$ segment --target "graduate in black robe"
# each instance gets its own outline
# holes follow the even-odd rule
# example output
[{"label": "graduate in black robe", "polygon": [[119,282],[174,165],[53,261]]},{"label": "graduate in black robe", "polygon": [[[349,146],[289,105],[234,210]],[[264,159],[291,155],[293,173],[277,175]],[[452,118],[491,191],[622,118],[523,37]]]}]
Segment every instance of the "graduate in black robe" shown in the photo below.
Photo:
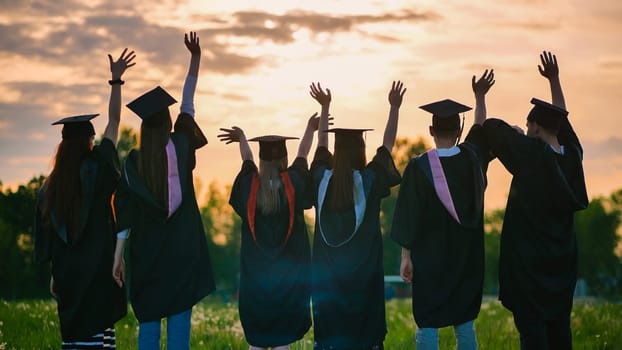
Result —
[{"label": "graduate in black robe", "polygon": [[52,125],[63,124],[62,141],[58,147],[54,167],[41,190],[38,197],[34,230],[36,260],[43,262],[51,261],[52,271],[50,290],[57,301],[63,348],[80,348],[89,343],[92,349],[115,345],[114,323],[126,315],[127,305],[124,288],[117,286],[111,275],[116,238],[115,233],[111,198],[120,177],[118,156],[115,146],[117,140],[120,117],[122,76],[126,69],[133,66],[134,52],[125,50],[115,62],[109,54],[110,69],[112,75],[108,122],[101,143],[93,147],[95,131],[90,120],[99,114],[70,117],[57,121]]},{"label": "graduate in black robe", "polygon": [[499,275],[500,289],[499,298],[505,307],[512,311],[523,349],[571,349],[570,315],[577,276],[577,247],[574,226],[574,213],[587,207],[588,202],[582,164],[583,153],[581,145],[569,122],[559,78],[559,72],[556,57],[545,51],[541,56],[540,73],[549,80],[552,94],[553,105],[533,98],[534,105],[527,118],[527,135],[499,119],[490,119],[484,123],[484,131],[491,149],[509,172],[513,175],[502,230]]},{"label": "graduate in black robe", "polygon": [[429,131],[435,142],[435,148],[411,160],[405,169],[394,213],[391,237],[403,247],[400,273],[405,282],[412,284],[412,309],[417,326],[416,339],[417,347],[428,349],[438,349],[438,327],[454,326],[459,349],[476,349],[477,345],[473,322],[480,310],[484,270],[484,235],[483,220],[486,173],[489,158],[481,127],[486,117],[485,95],[494,83],[494,72],[485,72],[479,80],[472,83],[476,99],[474,123],[463,143],[456,145],[462,133],[459,114],[472,108],[450,100],[443,100],[420,107],[433,115]]},{"label": "graduate in black robe", "polygon": [[[389,100],[391,107],[382,145],[370,163],[365,162],[365,144],[362,133],[369,129],[332,129],[327,131],[335,132],[335,156],[329,152],[327,134],[323,132],[318,133],[318,145],[311,168],[314,184],[316,220],[312,254],[312,301],[314,324],[315,349],[382,349],[386,332],[382,238],[379,219],[381,199],[390,194],[390,188],[398,184],[400,177],[390,153],[395,141],[399,111],[405,90],[401,82],[394,82],[389,94]],[[320,85],[312,84],[310,93],[322,106],[320,129],[326,132],[329,106],[331,101],[330,89],[325,94]]]},{"label": "graduate in black robe", "polygon": [[310,295],[310,245],[303,211],[312,207],[310,176],[306,159],[313,140],[313,133],[318,129],[319,119],[315,114],[310,118],[300,144],[297,157],[288,169],[285,141],[292,138],[273,135],[258,137],[249,140],[259,142],[259,170],[253,159],[253,155],[243,131],[239,128],[220,129],[226,133],[219,136],[223,142],[238,142],[243,163],[234,183],[229,202],[242,220],[240,264],[239,314],[246,339],[253,349],[271,348],[276,349],[288,349],[289,344],[302,338],[311,326]]},{"label": "graduate in black robe", "polygon": [[[141,148],[130,152],[124,167],[120,184],[115,196],[115,205],[119,231],[129,230],[129,244],[130,296],[133,310],[139,322],[139,348],[160,344],[160,319],[168,317],[168,348],[189,348],[190,330],[190,315],[193,306],[215,289],[215,285],[202,222],[195,195],[192,172],[196,164],[195,151],[208,143],[194,119],[193,97],[197,82],[200,54],[197,34],[190,32],[190,40],[186,34],[185,43],[191,53],[190,68],[185,82],[181,110],[174,126],[174,133],[170,132],[172,122],[168,107],[176,101],[159,86],[127,105],[142,119],[141,130]],[[123,253],[125,239],[120,239],[115,254],[115,267],[113,273],[119,283],[123,283],[125,275]]]}]

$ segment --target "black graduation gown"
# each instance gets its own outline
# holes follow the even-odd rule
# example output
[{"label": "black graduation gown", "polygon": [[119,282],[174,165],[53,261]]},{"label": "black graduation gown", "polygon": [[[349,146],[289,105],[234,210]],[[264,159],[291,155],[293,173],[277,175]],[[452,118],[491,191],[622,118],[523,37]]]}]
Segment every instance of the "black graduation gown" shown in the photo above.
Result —
[{"label": "black graduation gown", "polygon": [[240,267],[239,312],[241,321],[247,341],[251,345],[261,347],[271,347],[289,344],[302,338],[311,326],[310,299],[310,252],[309,239],[304,218],[304,210],[312,206],[309,194],[310,181],[307,163],[304,158],[297,158],[287,171],[294,190],[294,199],[293,226],[287,243],[283,245],[289,228],[290,212],[285,192],[281,191],[283,207],[277,214],[263,215],[259,209],[255,211],[255,230],[256,242],[253,238],[249,224],[248,205],[252,179],[257,173],[257,166],[250,160],[245,161],[234,183],[229,202],[242,220]]},{"label": "black graduation gown", "polygon": [[[366,199],[366,208],[362,222],[352,239],[339,247],[332,247],[326,244],[320,232],[318,216],[318,190],[325,170],[330,169],[332,162],[332,154],[323,146],[316,151],[311,170],[314,180],[316,219],[312,259],[312,300],[314,324],[314,337],[317,349],[368,349],[383,342],[387,331],[385,316],[383,259],[382,239],[379,219],[381,199],[389,195],[391,187],[399,184],[400,176],[386,147],[380,147],[373,159],[361,173]],[[354,209],[338,213],[330,211],[326,204],[321,213],[322,229],[327,241],[333,245],[342,242],[352,235],[355,225]],[[330,189],[326,195],[327,201],[330,195]]]},{"label": "black graduation gown", "polygon": [[119,187],[115,196],[115,205],[118,224],[118,230],[130,229],[129,250],[130,298],[134,312],[139,322],[147,322],[161,319],[187,310],[215,289],[212,270],[203,226],[194,191],[192,172],[195,166],[195,150],[208,143],[193,118],[189,115],[181,113],[176,121],[175,130],[171,135],[177,157],[182,199],[180,207],[168,218],[168,208],[162,207],[153,197],[138,172],[138,151],[133,150],[127,158]]},{"label": "black graduation gown", "polygon": [[412,298],[412,307],[415,320],[419,328],[438,328],[453,325],[458,325],[476,318],[481,306],[484,266],[483,197],[486,184],[485,174],[489,159],[480,125],[474,125],[466,138],[465,143],[459,145],[460,153],[449,157],[439,157],[460,223],[456,222],[438,198],[432,180],[427,152],[410,161],[404,172],[394,213],[391,236],[400,245],[410,250],[413,267]]},{"label": "black graduation gown", "polygon": [[520,134],[500,119],[489,119],[483,124],[487,140],[493,152],[513,176],[502,229],[499,274],[500,291],[499,300],[517,316],[522,318],[555,319],[570,316],[573,294],[577,276],[577,248],[574,227],[574,212],[587,207],[588,202],[582,164],[582,147],[567,118],[563,118],[557,141],[566,148],[564,155],[558,154],[547,144],[540,139]]},{"label": "black graduation gown", "polygon": [[52,272],[58,297],[57,303],[62,339],[66,341],[73,341],[92,336],[111,326],[126,314],[127,306],[124,289],[117,286],[111,275],[116,239],[111,204],[111,197],[119,179],[119,165],[117,153],[114,145],[109,139],[103,138],[101,144],[96,146],[87,158],[81,164],[80,175],[82,198],[82,206],[80,210],[79,238],[70,241],[65,225],[59,225],[53,209],[51,214],[52,218],[42,216],[46,204],[45,187],[40,190],[37,204],[34,230],[36,259],[41,262],[52,261]]}]

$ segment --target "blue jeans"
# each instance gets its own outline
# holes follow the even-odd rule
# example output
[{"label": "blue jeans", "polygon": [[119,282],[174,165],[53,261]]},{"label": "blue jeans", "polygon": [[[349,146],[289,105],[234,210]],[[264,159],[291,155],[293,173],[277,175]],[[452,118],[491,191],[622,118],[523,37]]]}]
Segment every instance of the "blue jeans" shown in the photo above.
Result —
[{"label": "blue jeans", "polygon": [[[459,325],[455,325],[454,329],[457,345],[457,350],[477,350],[477,343],[474,326],[474,321],[472,320]],[[438,328],[419,328],[416,332],[416,350],[439,350],[438,341]]]},{"label": "blue jeans", "polygon": [[[190,322],[192,309],[167,317],[167,350],[186,350],[190,349]],[[161,319],[156,321],[139,323],[138,346],[138,350],[160,350]]]}]

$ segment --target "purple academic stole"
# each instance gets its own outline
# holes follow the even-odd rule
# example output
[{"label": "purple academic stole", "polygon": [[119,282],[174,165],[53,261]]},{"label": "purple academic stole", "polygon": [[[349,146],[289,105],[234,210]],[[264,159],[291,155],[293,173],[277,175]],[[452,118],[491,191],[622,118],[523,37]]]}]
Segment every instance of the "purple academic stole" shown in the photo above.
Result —
[{"label": "purple academic stole", "polygon": [[439,199],[443,205],[448,211],[453,218],[460,224],[460,220],[455,209],[451,194],[449,190],[446,178],[436,149],[434,149],[427,152],[430,166],[432,174],[433,181],[436,193]]},{"label": "purple academic stole", "polygon": [[169,139],[166,148],[168,168],[168,218],[178,209],[181,204],[182,199],[181,186],[178,168],[178,164],[174,145],[171,139]]}]

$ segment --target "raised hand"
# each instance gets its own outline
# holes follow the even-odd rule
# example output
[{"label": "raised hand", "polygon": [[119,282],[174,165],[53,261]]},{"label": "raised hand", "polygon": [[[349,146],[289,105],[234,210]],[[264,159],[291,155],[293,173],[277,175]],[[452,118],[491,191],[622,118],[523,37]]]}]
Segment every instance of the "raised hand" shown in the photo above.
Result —
[{"label": "raised hand", "polygon": [[489,71],[487,68],[480,78],[476,82],[476,77],[477,76],[473,75],[472,80],[472,88],[476,96],[477,95],[485,95],[495,83],[494,76],[494,70],[492,69]]},{"label": "raised hand", "polygon": [[199,42],[199,37],[198,37],[196,32],[191,32],[184,34],[184,41],[185,45],[190,52],[193,56],[196,55],[200,56],[201,54],[201,50]]},{"label": "raised hand", "polygon": [[[309,128],[314,131],[317,131],[319,127],[320,117],[319,117],[317,112],[310,117],[308,121],[307,128]],[[328,125],[330,126],[334,124],[333,121],[334,119],[335,118],[329,115],[328,121]]]},{"label": "raised hand", "polygon": [[542,66],[538,65],[538,69],[541,75],[545,77],[550,80],[559,77],[559,68],[557,62],[556,56],[550,52],[544,51],[540,54],[540,58]]},{"label": "raised hand", "polygon": [[127,49],[126,47],[117,60],[118,61],[113,61],[112,55],[108,54],[110,66],[110,70],[112,74],[112,78],[113,80],[121,78],[126,69],[135,65],[135,62],[132,62],[136,56],[133,50],[127,54]]},{"label": "raised hand", "polygon": [[313,98],[319,102],[321,106],[326,106],[330,105],[331,99],[331,93],[330,89],[326,89],[326,92],[323,91],[319,82],[318,81],[317,86],[315,82],[310,85],[310,94]]},{"label": "raised hand", "polygon": [[246,137],[245,136],[243,130],[238,127],[234,126],[230,129],[222,128],[218,129],[226,133],[222,134],[217,135],[217,136],[220,140],[220,141],[224,142],[228,144],[235,142],[240,142],[241,139]]},{"label": "raised hand", "polygon": [[407,89],[403,87],[403,83],[400,81],[393,81],[391,89],[388,96],[388,99],[391,106],[399,108],[401,106],[404,94],[405,93]]}]

